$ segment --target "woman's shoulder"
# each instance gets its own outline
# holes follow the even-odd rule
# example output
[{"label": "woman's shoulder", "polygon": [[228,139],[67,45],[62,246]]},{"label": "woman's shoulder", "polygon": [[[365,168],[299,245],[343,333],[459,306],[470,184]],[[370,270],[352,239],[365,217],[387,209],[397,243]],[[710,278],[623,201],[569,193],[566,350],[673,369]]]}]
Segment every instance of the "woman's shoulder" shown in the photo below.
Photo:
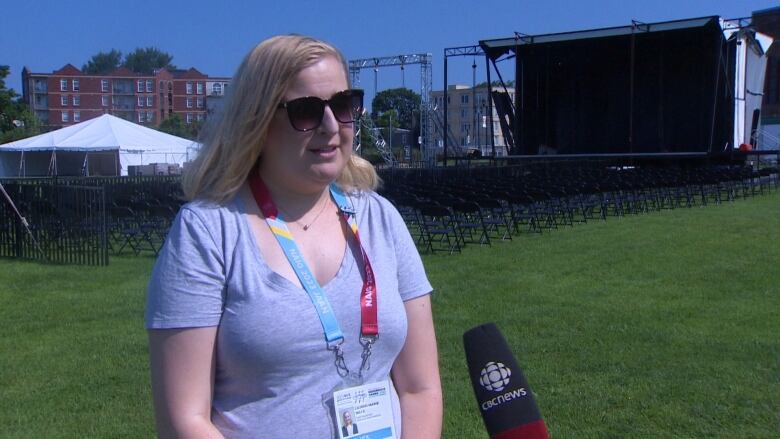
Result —
[{"label": "woman's shoulder", "polygon": [[394,230],[402,226],[405,227],[404,221],[396,208],[388,199],[374,191],[363,191],[351,194],[358,217],[368,221],[371,226],[380,226],[386,229]]},{"label": "woman's shoulder", "polygon": [[184,220],[190,220],[196,218],[206,225],[223,224],[227,218],[235,217],[242,210],[240,201],[237,196],[227,201],[220,203],[205,199],[196,199],[189,201],[182,205],[179,212],[179,216]]},{"label": "woman's shoulder", "polygon": [[388,214],[397,213],[397,210],[393,204],[386,198],[372,190],[366,190],[362,191],[349,193],[352,199],[356,209],[359,212],[368,210],[380,212],[384,214]]}]

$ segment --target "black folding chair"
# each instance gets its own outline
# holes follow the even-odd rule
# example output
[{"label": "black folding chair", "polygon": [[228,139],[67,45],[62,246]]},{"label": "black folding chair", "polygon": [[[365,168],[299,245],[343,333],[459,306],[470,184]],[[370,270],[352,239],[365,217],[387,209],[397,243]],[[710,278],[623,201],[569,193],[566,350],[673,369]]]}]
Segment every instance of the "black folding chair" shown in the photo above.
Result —
[{"label": "black folding chair", "polygon": [[423,238],[422,243],[425,249],[429,250],[433,253],[440,251],[446,251],[451,254],[456,251],[460,252],[461,248],[460,235],[454,215],[445,207],[437,205],[425,205],[419,207],[420,220],[420,224],[423,234]]}]

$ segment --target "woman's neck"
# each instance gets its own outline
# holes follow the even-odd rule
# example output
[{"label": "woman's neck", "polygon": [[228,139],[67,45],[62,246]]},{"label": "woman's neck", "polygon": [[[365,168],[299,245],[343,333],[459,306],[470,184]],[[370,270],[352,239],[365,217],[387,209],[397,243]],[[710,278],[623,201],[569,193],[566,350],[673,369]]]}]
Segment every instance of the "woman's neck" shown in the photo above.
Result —
[{"label": "woman's neck", "polygon": [[330,197],[329,187],[313,188],[309,190],[303,190],[276,181],[272,178],[262,177],[276,206],[291,220],[297,220],[307,215],[307,213],[320,209],[323,205],[323,203],[327,203]]}]

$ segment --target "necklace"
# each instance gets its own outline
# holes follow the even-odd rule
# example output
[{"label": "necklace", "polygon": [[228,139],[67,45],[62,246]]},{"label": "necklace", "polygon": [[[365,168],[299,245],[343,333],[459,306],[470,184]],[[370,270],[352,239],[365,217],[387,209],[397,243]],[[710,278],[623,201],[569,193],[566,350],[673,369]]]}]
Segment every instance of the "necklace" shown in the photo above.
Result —
[{"label": "necklace", "polygon": [[293,221],[297,224],[304,230],[302,231],[307,231],[314,223],[319,217],[328,205],[328,200],[329,199],[325,198],[325,201],[320,209],[313,219],[307,224],[303,224],[299,221]]}]

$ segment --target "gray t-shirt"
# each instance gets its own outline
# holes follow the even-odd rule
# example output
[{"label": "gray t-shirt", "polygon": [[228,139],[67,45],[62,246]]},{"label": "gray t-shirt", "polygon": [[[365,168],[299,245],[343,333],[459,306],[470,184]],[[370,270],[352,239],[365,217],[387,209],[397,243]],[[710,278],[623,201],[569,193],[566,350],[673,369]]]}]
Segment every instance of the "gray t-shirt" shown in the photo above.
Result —
[{"label": "gray t-shirt", "polygon": [[[155,265],[149,285],[146,315],[146,328],[155,329],[218,326],[216,368],[211,419],[227,438],[326,438],[335,436],[332,417],[321,396],[341,383],[334,364],[334,354],[326,349],[322,327],[314,307],[305,291],[271,269],[264,261],[245,217],[246,209],[238,197],[223,205],[196,201],[185,205],[178,214]],[[364,373],[366,383],[387,379],[394,361],[406,341],[407,323],[403,302],[430,293],[432,289],[413,241],[399,213],[387,200],[372,192],[348,196],[356,209],[361,241],[369,257],[377,282],[379,337],[373,348],[370,370]],[[360,366],[360,295],[364,267],[359,248],[351,238],[336,277],[323,286],[345,336],[344,348],[346,363],[352,372]],[[399,436],[401,425],[397,397],[393,391],[394,417]]]}]

